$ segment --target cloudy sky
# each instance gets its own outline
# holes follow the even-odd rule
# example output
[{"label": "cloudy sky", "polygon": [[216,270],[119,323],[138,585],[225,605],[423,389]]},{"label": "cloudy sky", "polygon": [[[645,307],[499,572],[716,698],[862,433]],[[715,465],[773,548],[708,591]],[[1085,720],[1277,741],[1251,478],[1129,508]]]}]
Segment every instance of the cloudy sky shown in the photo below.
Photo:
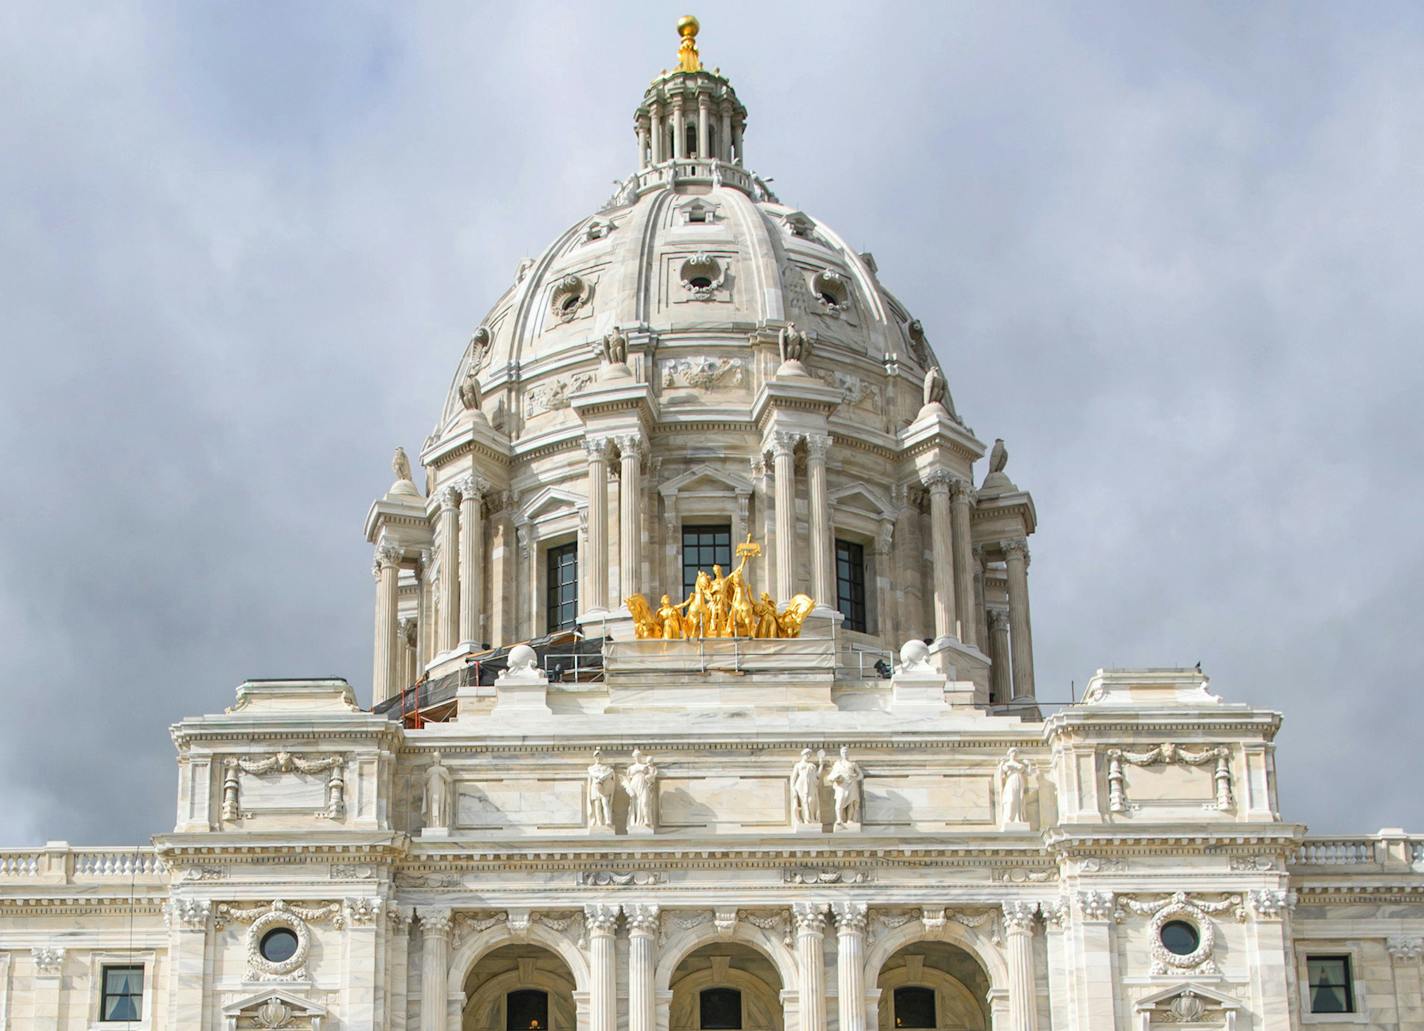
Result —
[{"label": "cloudy sky", "polygon": [[[1421,831],[1418,645],[1424,574],[1424,358],[1424,8],[1410,4],[807,4],[722,2],[701,13],[703,60],[730,73],[749,111],[748,160],[791,202],[876,256],[884,279],[927,325],[963,413],[982,438],[1006,437],[1015,479],[1034,493],[1040,517],[1032,570],[1039,696],[1063,701],[1100,666],[1204,664],[1221,695],[1285,712],[1279,755],[1282,809],[1318,832]],[[430,428],[467,337],[525,257],[600,204],[635,159],[629,117],[649,77],[674,61],[676,8],[661,4],[64,4],[17,0],[0,6],[0,444],[7,489],[0,511],[0,666],[7,718],[0,726],[0,843],[130,843],[172,828],[175,775],[167,725],[182,715],[220,711],[245,676],[342,674],[368,698],[373,591],[362,521],[371,498],[387,486],[392,445],[415,449]]]}]

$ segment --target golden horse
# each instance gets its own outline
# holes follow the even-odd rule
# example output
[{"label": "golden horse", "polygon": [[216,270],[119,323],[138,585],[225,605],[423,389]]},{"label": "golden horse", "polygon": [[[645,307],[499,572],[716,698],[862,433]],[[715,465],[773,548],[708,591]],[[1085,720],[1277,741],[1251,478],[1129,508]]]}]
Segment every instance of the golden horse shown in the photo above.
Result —
[{"label": "golden horse", "polygon": [[624,602],[633,618],[636,639],[651,639],[661,637],[661,628],[645,596],[639,592],[625,597]]},{"label": "golden horse", "polygon": [[803,593],[798,593],[790,599],[786,608],[777,619],[781,632],[780,636],[790,638],[798,637],[805,620],[815,606],[814,600],[809,596]]}]

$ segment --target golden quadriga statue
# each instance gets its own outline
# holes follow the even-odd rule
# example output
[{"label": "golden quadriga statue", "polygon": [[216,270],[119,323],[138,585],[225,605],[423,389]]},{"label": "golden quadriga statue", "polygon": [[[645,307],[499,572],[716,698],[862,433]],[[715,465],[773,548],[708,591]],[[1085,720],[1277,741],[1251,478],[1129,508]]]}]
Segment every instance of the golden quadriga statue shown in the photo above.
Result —
[{"label": "golden quadriga statue", "polygon": [[759,600],[750,584],[746,567],[749,559],[761,555],[761,547],[748,535],[746,541],[737,545],[738,566],[725,577],[720,565],[714,564],[711,575],[705,570],[699,571],[692,591],[684,601],[674,604],[667,594],[662,594],[658,608],[654,609],[642,593],[627,596],[625,602],[634,620],[636,638],[671,640],[744,637],[765,639],[798,637],[804,622],[816,603],[807,594],[796,594],[788,602],[785,609],[779,612],[777,604],[767,592],[761,592]]}]

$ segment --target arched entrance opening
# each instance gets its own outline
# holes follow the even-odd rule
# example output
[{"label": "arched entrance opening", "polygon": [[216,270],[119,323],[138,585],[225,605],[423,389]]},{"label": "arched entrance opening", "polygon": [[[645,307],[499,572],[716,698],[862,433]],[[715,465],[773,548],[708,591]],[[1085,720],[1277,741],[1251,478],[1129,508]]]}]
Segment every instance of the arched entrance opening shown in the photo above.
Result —
[{"label": "arched entrance opening", "polygon": [[990,987],[988,974],[973,955],[958,946],[943,941],[919,941],[898,950],[882,966],[877,982],[879,990],[878,1031],[986,1031],[990,1026],[988,995]]},{"label": "arched entrance opening", "polygon": [[463,985],[466,1000],[461,1019],[461,1031],[576,1031],[575,980],[562,958],[540,945],[520,943],[502,946],[481,957],[473,966]]},{"label": "arched entrance opening", "polygon": [[669,1031],[785,1031],[781,999],[782,983],[774,964],[758,950],[739,942],[719,941],[702,946],[689,953],[674,970],[670,983]]}]

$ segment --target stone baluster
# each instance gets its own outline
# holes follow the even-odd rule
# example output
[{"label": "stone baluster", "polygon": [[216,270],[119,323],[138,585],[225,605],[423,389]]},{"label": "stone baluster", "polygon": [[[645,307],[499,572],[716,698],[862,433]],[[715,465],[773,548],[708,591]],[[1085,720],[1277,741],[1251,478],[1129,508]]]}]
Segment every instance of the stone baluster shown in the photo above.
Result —
[{"label": "stone baluster", "polygon": [[651,904],[635,904],[623,906],[629,934],[629,1004],[628,1031],[656,1031],[655,957],[659,924],[659,906]]},{"label": "stone baluster", "polygon": [[960,642],[968,646],[978,646],[974,598],[974,570],[971,533],[971,504],[974,493],[970,482],[957,478],[951,485],[951,521],[953,544],[953,560],[959,633]]},{"label": "stone baluster", "polygon": [[398,586],[400,550],[390,545],[382,544],[377,549],[373,572],[377,581],[373,665],[373,705],[383,701],[393,694],[398,674],[398,627],[397,622]]},{"label": "stone baluster", "polygon": [[606,610],[608,606],[608,472],[609,440],[595,437],[585,439],[585,447],[588,458],[588,570],[587,577],[589,610]]},{"label": "stone baluster", "polygon": [[420,1031],[447,1031],[448,963],[453,918],[450,909],[421,909],[419,914],[422,932],[421,1015]]},{"label": "stone baluster", "polygon": [[824,903],[795,903],[792,908],[796,934],[796,955],[800,986],[799,997],[800,1031],[826,1031],[827,1021],[824,974],[824,937],[828,905]]},{"label": "stone baluster", "polygon": [[1035,694],[1027,574],[1029,551],[1025,540],[1020,539],[1006,542],[1004,548],[1007,568],[1013,695],[1015,701],[1034,698]]},{"label": "stone baluster", "polygon": [[835,580],[832,563],[833,545],[826,467],[826,455],[832,439],[828,436],[814,434],[806,436],[807,454],[807,477],[810,508],[811,594],[818,604],[835,607],[837,601]]},{"label": "stone baluster", "polygon": [[799,436],[793,433],[777,432],[772,436],[774,501],[776,532],[775,548],[776,596],[783,603],[794,594],[795,488],[794,448]]},{"label": "stone baluster", "polygon": [[994,609],[989,612],[991,675],[991,701],[998,704],[1006,703],[1011,699],[1009,618],[1007,613],[1000,609]]},{"label": "stone baluster", "polygon": [[483,496],[489,484],[478,476],[468,475],[456,482],[455,486],[460,492],[460,523],[459,538],[460,552],[459,575],[460,583],[459,638],[461,644],[477,651],[482,641],[482,576],[484,564],[484,536],[482,518]]},{"label": "stone baluster", "polygon": [[439,505],[440,564],[438,594],[441,617],[437,635],[436,653],[444,653],[454,648],[458,640],[459,624],[458,540],[459,536],[459,495],[455,489],[447,486],[437,494]]},{"label": "stone baluster", "polygon": [[1002,906],[1007,942],[1009,984],[1010,1026],[1016,1031],[1037,1031],[1037,992],[1033,959],[1033,937],[1036,909],[1036,903],[1021,901],[1005,901]]},{"label": "stone baluster", "polygon": [[946,470],[936,469],[925,475],[924,482],[930,493],[930,512],[932,541],[935,626],[936,639],[955,638],[957,625],[954,574],[954,557],[950,492],[953,478]]},{"label": "stone baluster", "polygon": [[866,1015],[864,969],[864,951],[867,917],[867,905],[859,902],[841,902],[834,905],[838,942],[837,964],[839,1029],[843,1031],[866,1031]]},{"label": "stone baluster", "polygon": [[644,443],[638,435],[623,435],[617,441],[620,453],[620,531],[619,535],[620,599],[639,590],[643,585],[639,583],[641,576],[641,544],[644,534],[641,520],[642,494],[640,479],[641,461]]},{"label": "stone baluster", "polygon": [[585,906],[584,914],[589,946],[590,968],[589,1031],[616,1031],[617,1022],[616,1005],[615,934],[619,909],[617,905],[594,904]]}]

